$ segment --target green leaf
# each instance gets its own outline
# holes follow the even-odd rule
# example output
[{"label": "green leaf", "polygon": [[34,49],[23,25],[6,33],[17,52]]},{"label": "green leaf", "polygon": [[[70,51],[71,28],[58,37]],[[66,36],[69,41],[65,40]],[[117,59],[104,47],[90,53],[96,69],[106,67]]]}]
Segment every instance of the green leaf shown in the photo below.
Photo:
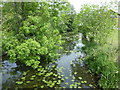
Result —
[{"label": "green leaf", "polygon": [[20,78],[24,80],[26,78],[24,77]]},{"label": "green leaf", "polygon": [[77,78],[81,80],[82,78],[83,77],[79,77]]},{"label": "green leaf", "polygon": [[77,73],[78,72],[74,72],[75,76]]},{"label": "green leaf", "polygon": [[15,83],[19,84],[23,84],[23,81],[18,81]]}]

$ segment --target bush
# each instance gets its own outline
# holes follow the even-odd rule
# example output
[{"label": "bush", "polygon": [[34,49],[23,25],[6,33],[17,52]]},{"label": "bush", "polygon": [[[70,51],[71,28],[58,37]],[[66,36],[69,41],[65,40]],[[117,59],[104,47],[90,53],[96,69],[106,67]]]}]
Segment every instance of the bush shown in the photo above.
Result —
[{"label": "bush", "polygon": [[[4,34],[3,32],[3,45],[4,51],[7,51],[8,56],[10,56],[11,61],[14,62],[18,60],[23,63],[27,65],[28,66],[32,66],[33,68],[37,68],[40,63],[40,62],[44,61],[48,62],[52,60],[53,58],[53,60],[58,57],[57,51],[63,48],[59,46],[61,45],[63,41],[61,39],[61,35],[59,35],[59,31],[57,29],[53,29],[50,23],[41,23],[41,18],[36,16],[37,17],[29,16],[29,18],[25,21],[23,23],[23,27],[20,27],[20,32],[18,34],[14,35],[14,33],[10,34]],[[13,32],[12,30],[11,32]]]}]

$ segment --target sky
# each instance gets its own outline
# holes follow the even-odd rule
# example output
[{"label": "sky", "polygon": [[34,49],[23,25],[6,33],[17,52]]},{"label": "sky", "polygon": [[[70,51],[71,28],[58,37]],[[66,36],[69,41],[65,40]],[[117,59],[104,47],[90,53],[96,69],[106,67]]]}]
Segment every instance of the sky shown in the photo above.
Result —
[{"label": "sky", "polygon": [[96,4],[101,5],[101,3],[106,3],[104,2],[108,3],[112,1],[120,1],[120,0],[68,0],[74,7],[77,13],[78,12],[79,12],[82,5],[87,4]]}]

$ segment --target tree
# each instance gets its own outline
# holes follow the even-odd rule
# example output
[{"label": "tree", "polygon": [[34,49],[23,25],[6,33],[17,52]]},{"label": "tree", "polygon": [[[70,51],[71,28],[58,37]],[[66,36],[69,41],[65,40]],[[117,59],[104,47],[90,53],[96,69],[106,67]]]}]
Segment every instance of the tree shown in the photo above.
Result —
[{"label": "tree", "polygon": [[[4,23],[4,26],[11,24],[11,26],[9,30],[6,30],[3,32],[3,48],[6,53],[7,51],[7,55],[11,57],[10,58],[12,62],[16,62],[18,60],[23,63],[34,68],[36,68],[39,66],[40,62],[44,61],[48,62],[55,59],[58,56],[57,51],[57,50],[61,49],[60,45],[62,44],[61,35],[59,35],[59,32],[56,27],[55,29],[50,22],[50,21],[52,18],[50,16],[51,13],[49,7],[49,3],[44,2],[40,2],[38,5],[38,2],[33,3],[33,2],[24,2],[17,3],[10,3],[4,4],[3,9],[3,14],[7,13],[4,11],[5,10],[7,6],[14,5],[9,13],[9,14],[12,13],[11,18],[6,21],[8,22]],[[16,21],[14,22],[11,23],[9,20],[13,20],[12,19]],[[17,24],[13,24],[17,22]],[[7,27],[3,28],[5,29],[5,28],[7,29]],[[20,17],[19,18],[19,19],[16,18]]]},{"label": "tree", "polygon": [[83,35],[84,40],[87,40],[87,37],[90,42],[95,42],[101,44],[102,41],[104,44],[104,40],[106,40],[105,38],[114,30],[113,27],[117,25],[116,23],[116,19],[111,17],[111,16],[115,14],[111,12],[107,7],[108,6],[98,6],[94,5],[90,6],[88,5],[84,5],[84,7],[82,7],[80,13],[79,12],[76,18],[76,21],[74,22],[76,26],[78,25],[78,27],[77,27],[79,32],[81,32]]}]

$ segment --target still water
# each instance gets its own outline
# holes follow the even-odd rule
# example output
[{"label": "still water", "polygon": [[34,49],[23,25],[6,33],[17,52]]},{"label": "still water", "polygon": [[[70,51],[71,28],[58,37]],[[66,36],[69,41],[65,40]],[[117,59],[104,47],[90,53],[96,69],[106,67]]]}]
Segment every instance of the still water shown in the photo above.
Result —
[{"label": "still water", "polygon": [[[81,48],[85,46],[82,44],[81,35],[82,34],[77,34],[79,35],[69,35],[64,37],[64,40],[66,40],[66,42],[63,46],[63,50],[59,53],[61,53],[59,57],[56,61],[55,63],[52,63],[57,66],[54,68],[58,69],[62,67],[62,72],[60,71],[55,72],[62,75],[65,77],[63,82],[59,85],[59,87],[63,87],[68,88],[74,84],[80,83],[80,88],[97,88],[97,84],[96,77],[88,72],[88,70],[85,64],[85,61],[81,59],[84,59],[85,55]],[[15,82],[20,78],[23,76],[23,72],[29,70],[30,68],[29,74],[27,76],[29,79],[29,76],[35,73],[34,70],[31,70],[30,67],[26,67],[26,66],[14,63],[10,63],[8,59],[7,59],[5,55],[3,58],[1,70],[2,72],[2,88],[3,90],[9,88],[13,88],[17,87],[24,88],[33,88],[32,85],[33,84],[37,83],[38,85],[38,78],[31,83],[27,85],[23,85],[17,86]],[[51,66],[51,64],[47,64],[46,66]],[[38,87],[40,84],[39,82],[39,84]]]}]

